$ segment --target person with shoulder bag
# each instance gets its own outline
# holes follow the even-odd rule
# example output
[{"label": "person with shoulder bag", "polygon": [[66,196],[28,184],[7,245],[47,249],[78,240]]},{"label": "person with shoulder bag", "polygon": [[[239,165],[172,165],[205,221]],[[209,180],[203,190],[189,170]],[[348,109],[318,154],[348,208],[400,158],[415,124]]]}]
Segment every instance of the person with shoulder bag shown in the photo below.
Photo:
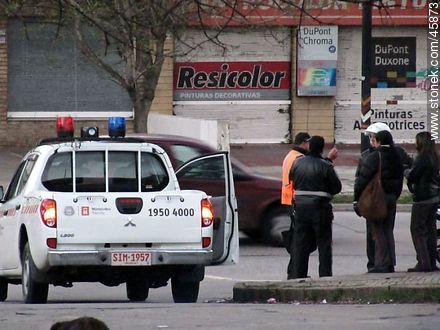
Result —
[{"label": "person with shoulder bag", "polygon": [[374,241],[374,265],[370,265],[368,272],[373,273],[383,273],[394,272],[394,267],[396,263],[394,235],[393,233],[396,213],[396,202],[401,193],[403,184],[403,168],[400,155],[394,146],[392,135],[389,131],[384,130],[370,135],[370,143],[374,150],[369,153],[363,160],[358,169],[354,187],[354,207],[356,212],[361,216],[358,212],[357,204],[363,192],[367,187],[371,180],[373,180],[379,171],[380,175],[381,185],[385,194],[386,207],[386,211],[383,217],[379,218],[365,218],[371,230],[372,237]]},{"label": "person with shoulder bag", "polygon": [[439,176],[440,163],[439,156],[435,148],[435,140],[433,140],[429,132],[421,132],[416,135],[416,148],[418,152],[413,165],[411,169],[405,171],[408,187],[413,197],[410,230],[413,243],[417,256],[417,263],[415,267],[407,269],[410,272],[428,272],[438,270],[436,263],[437,242],[436,229],[436,216],[437,206],[440,200],[440,174]]},{"label": "person with shoulder bag", "polygon": [[[372,230],[369,221],[366,221],[366,244],[367,266],[367,270],[370,270],[374,268],[374,256],[375,250],[374,241],[372,237]],[[386,123],[380,122],[376,122],[368,126],[364,133],[368,136],[376,134],[381,131],[387,131],[391,133],[391,129]],[[411,168],[413,161],[412,157],[400,146],[394,145],[396,150],[399,155],[401,162],[403,166],[404,170]],[[356,178],[359,176],[359,172],[362,167],[363,162],[370,153],[374,152],[375,148],[370,145],[370,147],[361,153],[361,154],[355,176]],[[354,202],[353,205],[356,213],[357,211],[357,202]]]}]

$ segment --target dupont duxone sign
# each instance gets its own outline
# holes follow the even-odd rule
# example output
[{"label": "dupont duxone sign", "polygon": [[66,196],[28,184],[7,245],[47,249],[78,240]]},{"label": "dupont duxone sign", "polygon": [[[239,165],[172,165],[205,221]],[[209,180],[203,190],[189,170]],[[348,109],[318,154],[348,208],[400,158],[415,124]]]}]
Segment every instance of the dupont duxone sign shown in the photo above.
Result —
[{"label": "dupont duxone sign", "polygon": [[298,32],[297,45],[298,58],[297,73],[297,96],[331,96],[336,95],[336,76],[338,45],[338,26],[301,26]]},{"label": "dupont duxone sign", "polygon": [[416,37],[376,37],[371,39],[373,44],[372,51],[372,61],[371,84],[372,88],[416,88]]},{"label": "dupont duxone sign", "polygon": [[285,61],[281,62],[259,61],[222,61],[218,62],[183,62],[175,64],[174,77],[174,101],[218,101],[233,100],[237,101],[256,100],[290,100],[290,62]]}]

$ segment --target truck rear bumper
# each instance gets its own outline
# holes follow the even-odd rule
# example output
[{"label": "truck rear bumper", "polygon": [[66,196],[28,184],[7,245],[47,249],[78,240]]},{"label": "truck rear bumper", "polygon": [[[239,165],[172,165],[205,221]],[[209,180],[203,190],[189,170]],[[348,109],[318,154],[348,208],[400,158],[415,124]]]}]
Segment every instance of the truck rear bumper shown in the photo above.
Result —
[{"label": "truck rear bumper", "polygon": [[[211,263],[213,254],[212,250],[205,250],[201,249],[188,251],[189,250],[165,250],[143,249],[141,250],[131,251],[117,250],[53,250],[48,252],[48,261],[50,266],[114,266],[144,266],[167,265],[197,265],[207,265]],[[130,264],[130,262],[124,265],[112,263],[112,255],[120,253],[124,254],[128,252],[135,253],[149,254],[149,260],[148,264],[135,262]]]}]

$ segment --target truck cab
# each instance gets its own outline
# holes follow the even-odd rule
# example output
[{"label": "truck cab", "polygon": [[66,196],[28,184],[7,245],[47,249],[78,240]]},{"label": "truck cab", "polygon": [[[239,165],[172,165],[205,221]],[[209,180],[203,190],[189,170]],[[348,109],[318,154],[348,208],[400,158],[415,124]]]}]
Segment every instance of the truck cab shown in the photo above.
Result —
[{"label": "truck cab", "polygon": [[[109,286],[125,284],[128,299],[132,301],[147,300],[149,289],[165,286],[170,279],[174,302],[197,302],[199,286],[204,277],[204,267],[209,265],[232,264],[238,262],[238,216],[230,161],[228,152],[219,152],[193,159],[184,164],[175,172],[167,155],[159,146],[134,138],[126,138],[116,134],[113,126],[109,124],[110,137],[89,136],[75,137],[66,135],[66,131],[61,124],[63,136],[44,140],[26,154],[16,171],[5,194],[0,188],[0,250],[9,252],[0,254],[0,301],[6,300],[8,284],[22,284],[24,302],[29,303],[43,303],[47,301],[49,284],[71,287],[74,282],[99,282]],[[179,186],[179,174],[196,177],[200,172],[211,171],[213,179],[224,181],[225,195],[212,197],[199,190],[181,190]]]}]

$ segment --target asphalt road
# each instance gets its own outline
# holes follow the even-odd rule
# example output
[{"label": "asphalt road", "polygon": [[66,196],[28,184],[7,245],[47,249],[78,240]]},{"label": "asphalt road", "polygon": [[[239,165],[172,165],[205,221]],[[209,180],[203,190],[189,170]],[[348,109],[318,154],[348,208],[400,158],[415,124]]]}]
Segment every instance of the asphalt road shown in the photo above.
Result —
[{"label": "asphalt road", "polygon": [[[73,288],[50,287],[48,305],[24,305],[21,300],[21,286],[10,286],[10,293],[6,302],[0,304],[0,329],[49,329],[50,324],[58,320],[72,319],[79,316],[90,315],[97,317],[107,322],[111,329],[192,329],[208,327],[212,329],[289,329],[304,327],[311,329],[369,329],[373,328],[402,329],[437,329],[440,321],[440,307],[436,305],[338,305],[322,304],[314,305],[292,304],[262,304],[234,304],[230,302],[233,286],[236,282],[254,280],[284,280],[288,256],[284,249],[264,246],[256,243],[243,236],[241,240],[240,263],[235,266],[208,267],[206,279],[202,282],[198,303],[187,305],[172,304],[170,286],[158,289],[151,289],[149,299],[144,303],[129,303],[126,298],[125,286],[109,288],[99,284],[89,283],[74,284]],[[351,212],[336,212],[334,226],[334,275],[360,274],[365,272],[365,234],[364,223]],[[404,271],[415,264],[415,256],[409,233],[409,213],[398,213],[395,232],[397,259],[397,271]],[[315,252],[310,258],[309,275],[317,277],[317,256]]]},{"label": "asphalt road", "polygon": [[[201,284],[201,289],[198,302],[224,301],[232,298],[232,288],[234,283],[242,281],[263,281],[267,280],[274,281],[286,279],[286,268],[289,258],[288,254],[284,248],[269,247],[255,242],[242,235],[240,242],[240,261],[238,265],[230,266],[217,266],[207,267],[205,280]],[[361,274],[366,272],[365,237],[365,228],[363,220],[357,217],[351,212],[335,212],[335,219],[333,227],[333,275]],[[125,286],[113,287],[108,287],[98,284],[90,284],[78,283],[72,288],[50,287],[48,300],[52,302],[75,301],[85,302],[96,301],[126,301]],[[410,236],[409,227],[410,213],[398,213],[396,221],[395,236],[396,244],[397,264],[396,271],[405,271],[416,263],[414,250]],[[157,289],[151,289],[148,301],[156,303],[172,302],[170,286]],[[309,269],[309,276],[318,277],[318,256],[316,250],[310,258]],[[11,294],[7,301],[21,303],[21,286],[10,286]]]}]

